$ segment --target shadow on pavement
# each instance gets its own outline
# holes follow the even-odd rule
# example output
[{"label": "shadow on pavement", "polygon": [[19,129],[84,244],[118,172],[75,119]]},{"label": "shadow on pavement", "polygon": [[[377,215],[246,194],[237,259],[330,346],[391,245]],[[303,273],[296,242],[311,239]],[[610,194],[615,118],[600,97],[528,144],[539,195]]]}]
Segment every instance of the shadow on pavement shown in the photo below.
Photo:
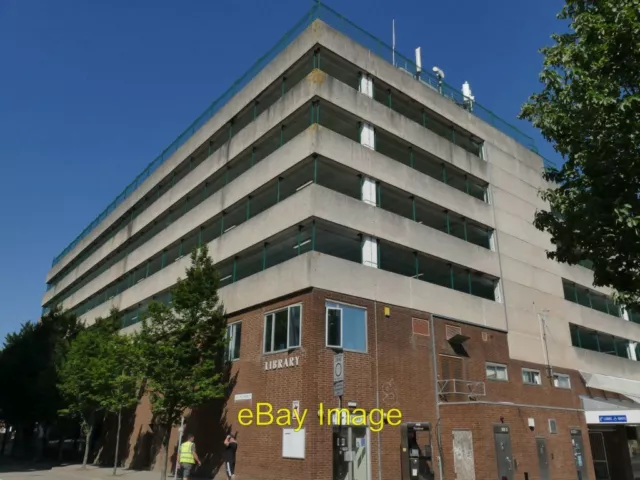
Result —
[{"label": "shadow on pavement", "polygon": [[14,460],[7,458],[0,458],[0,473],[8,473],[27,472],[51,470],[55,467],[68,467],[74,465],[68,463],[46,462],[47,461],[39,462],[33,462]]}]

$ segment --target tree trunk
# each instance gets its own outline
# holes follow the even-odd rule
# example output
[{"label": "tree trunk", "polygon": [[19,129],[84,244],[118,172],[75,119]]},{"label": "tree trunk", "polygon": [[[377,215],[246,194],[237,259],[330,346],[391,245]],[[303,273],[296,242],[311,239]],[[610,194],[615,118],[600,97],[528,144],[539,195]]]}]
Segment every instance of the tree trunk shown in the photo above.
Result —
[{"label": "tree trunk", "polygon": [[63,458],[63,453],[65,438],[61,430],[60,435],[60,437],[58,443],[58,461],[62,462]]},{"label": "tree trunk", "polygon": [[86,430],[85,435],[85,448],[83,460],[82,469],[86,469],[87,464],[88,460],[90,445],[90,441],[93,430],[93,422],[91,422]]},{"label": "tree trunk", "polygon": [[113,474],[115,477],[116,473],[118,464],[119,449],[119,445],[121,429],[121,423],[122,411],[123,410],[119,409],[118,414],[118,421],[117,428],[116,441],[114,457],[114,465]]},{"label": "tree trunk", "polygon": [[166,480],[167,476],[168,458],[168,452],[171,430],[172,425],[173,427],[173,422],[170,420],[165,424],[164,429],[164,434],[163,443],[164,451],[163,464],[161,476],[161,480]]},{"label": "tree trunk", "polygon": [[7,436],[10,435],[10,430],[9,432],[10,427],[6,422],[5,424],[5,433],[3,434],[2,443],[0,447],[0,456],[4,456],[6,445]]}]

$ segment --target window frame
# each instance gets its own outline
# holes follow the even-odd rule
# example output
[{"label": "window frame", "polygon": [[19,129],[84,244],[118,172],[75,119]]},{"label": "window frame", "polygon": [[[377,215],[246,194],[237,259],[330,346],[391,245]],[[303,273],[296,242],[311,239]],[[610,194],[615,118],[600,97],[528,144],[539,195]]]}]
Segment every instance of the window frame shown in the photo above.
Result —
[{"label": "window frame", "polygon": [[[291,351],[301,347],[302,343],[303,302],[298,302],[287,306],[265,312],[263,316],[263,331],[262,354],[267,355]],[[287,310],[287,347],[283,349],[273,350],[274,346],[275,326],[275,314]],[[299,330],[299,345],[295,346],[289,345],[290,335],[290,327],[291,317],[290,310],[295,307],[300,307]],[[273,315],[274,323],[271,330],[271,336],[270,343],[272,350],[267,352],[266,349],[266,343],[267,321],[269,316]]]},{"label": "window frame", "polygon": [[[231,346],[231,336],[230,334],[231,330],[234,330],[233,338],[235,339],[237,334],[236,330],[238,325],[240,325],[240,329],[242,329],[242,320],[238,320],[227,324],[226,331],[226,335],[228,343],[227,344],[227,350],[225,353],[225,357],[227,362],[234,362],[240,359],[240,352],[241,342],[238,346],[238,351],[237,358],[231,358],[232,349]],[[235,353],[235,348],[233,348],[233,352]],[[240,337],[240,343],[242,338]]]},{"label": "window frame", "polygon": [[[325,305],[325,347],[342,351],[368,354],[368,311],[367,307],[334,300],[330,298],[326,298],[324,301]],[[343,308],[339,308],[342,306],[356,308],[364,311],[364,335],[365,343],[364,350],[359,350],[344,348]],[[328,316],[329,310],[340,310],[340,346],[329,344],[329,327]],[[337,307],[331,307],[326,304],[331,303],[337,305]]]},{"label": "window frame", "polygon": [[[567,390],[571,390],[571,379],[570,375],[561,373],[553,373],[553,384],[555,388],[558,388]],[[561,386],[556,384],[556,379],[557,377],[561,377],[566,379],[568,384],[568,386]]]},{"label": "window frame", "polygon": [[[485,362],[485,375],[487,380],[487,381],[504,382],[508,382],[509,380],[508,368],[507,365],[499,363],[491,362]],[[490,368],[503,368],[505,373],[505,378],[503,379],[495,377],[496,378],[490,378],[490,377],[486,375],[486,371]]]},{"label": "window frame", "polygon": [[[522,382],[524,385],[541,386],[542,384],[542,379],[540,370],[533,369],[527,368],[522,368],[521,372]],[[533,373],[537,374],[539,381],[539,383],[533,383],[525,380],[523,375],[525,372],[528,373]]]}]

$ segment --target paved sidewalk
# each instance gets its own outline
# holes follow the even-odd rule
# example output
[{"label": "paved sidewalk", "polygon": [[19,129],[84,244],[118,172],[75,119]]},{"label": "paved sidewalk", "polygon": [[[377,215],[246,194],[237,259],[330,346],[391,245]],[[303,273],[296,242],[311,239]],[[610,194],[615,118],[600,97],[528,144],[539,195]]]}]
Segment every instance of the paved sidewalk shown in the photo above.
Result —
[{"label": "paved sidewalk", "polygon": [[[89,466],[84,470],[79,465],[55,466],[37,465],[32,467],[21,465],[2,465],[0,468],[0,480],[12,480],[37,478],[49,480],[104,480],[109,479],[138,480],[159,480],[160,476],[160,472],[156,471],[136,471],[118,468],[115,478],[112,474],[114,469]],[[167,478],[173,480],[173,473]]]}]

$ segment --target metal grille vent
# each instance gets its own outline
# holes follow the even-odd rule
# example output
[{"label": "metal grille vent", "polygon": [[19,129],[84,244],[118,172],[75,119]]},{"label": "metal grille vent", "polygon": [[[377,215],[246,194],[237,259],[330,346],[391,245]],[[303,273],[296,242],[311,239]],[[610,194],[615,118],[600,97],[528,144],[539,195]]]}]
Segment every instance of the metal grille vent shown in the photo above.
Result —
[{"label": "metal grille vent", "polygon": [[461,328],[459,327],[449,325],[446,325],[446,339],[449,340],[455,336],[458,335],[462,335]]}]

